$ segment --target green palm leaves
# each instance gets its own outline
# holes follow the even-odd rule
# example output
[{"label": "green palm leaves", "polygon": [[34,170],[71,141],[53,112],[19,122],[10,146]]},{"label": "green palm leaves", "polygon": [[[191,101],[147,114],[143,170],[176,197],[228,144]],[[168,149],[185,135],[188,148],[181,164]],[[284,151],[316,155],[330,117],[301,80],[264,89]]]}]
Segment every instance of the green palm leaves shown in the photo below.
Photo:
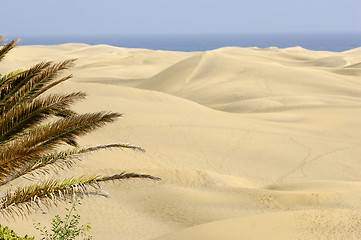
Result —
[{"label": "green palm leaves", "polygon": [[[26,70],[19,70],[0,76],[0,186],[6,184],[23,175],[35,172],[33,171],[46,173],[50,169],[46,167],[50,165],[57,169],[63,169],[71,166],[81,155],[102,149],[115,148],[129,148],[135,150],[144,151],[141,147],[121,143],[79,148],[76,138],[117,120],[122,114],[109,112],[102,112],[79,114],[71,110],[71,106],[78,101],[85,98],[86,94],[79,92],[67,94],[44,94],[47,90],[72,77],[71,75],[59,79],[59,74],[73,65],[74,60],[69,60],[60,63],[44,62],[36,65]],[[91,185],[94,191],[99,190],[98,182],[131,178],[146,178],[156,180],[160,180],[149,175],[121,173],[113,176],[100,176],[82,177],[59,180],[51,179],[26,187],[20,187],[13,192],[8,192],[0,201],[0,212],[6,214],[29,212],[32,206],[36,206],[40,203],[49,203],[55,199],[63,199],[70,195],[89,193]],[[7,44],[0,46],[0,61],[9,51],[16,46],[18,41],[14,40]],[[71,145],[72,149],[61,151],[56,151],[57,147],[64,144]]]}]

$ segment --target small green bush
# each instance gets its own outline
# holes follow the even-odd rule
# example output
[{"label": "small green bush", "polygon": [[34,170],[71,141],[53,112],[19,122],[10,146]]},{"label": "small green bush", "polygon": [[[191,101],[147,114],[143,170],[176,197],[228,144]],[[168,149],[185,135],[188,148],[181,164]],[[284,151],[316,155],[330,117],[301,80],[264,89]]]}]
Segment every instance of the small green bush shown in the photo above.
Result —
[{"label": "small green bush", "polygon": [[2,226],[0,223],[0,239],[3,240],[32,240],[36,239],[33,237],[29,237],[26,235],[23,237],[18,236],[15,232],[6,226]]},{"label": "small green bush", "polygon": [[76,210],[76,205],[80,204],[79,200],[75,200],[70,209],[66,208],[68,212],[63,221],[60,216],[56,215],[52,220],[52,227],[51,229],[52,233],[49,233],[46,227],[41,227],[40,223],[34,223],[34,227],[41,232],[42,240],[73,240],[80,236],[85,240],[89,240],[92,239],[92,236],[87,236],[86,232],[90,231],[91,227],[89,224],[85,225],[78,226],[80,222],[80,214],[73,214]]}]

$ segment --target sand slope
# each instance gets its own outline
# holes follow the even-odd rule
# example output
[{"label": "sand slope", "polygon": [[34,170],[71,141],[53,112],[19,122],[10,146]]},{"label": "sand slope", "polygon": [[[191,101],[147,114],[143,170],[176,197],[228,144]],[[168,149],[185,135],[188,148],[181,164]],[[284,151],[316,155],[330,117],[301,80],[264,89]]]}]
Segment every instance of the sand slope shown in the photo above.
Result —
[{"label": "sand slope", "polygon": [[[148,152],[138,153],[127,151],[105,151],[90,155],[73,170],[60,175],[83,174],[111,174],[123,171],[133,171],[152,174],[163,178],[161,182],[138,180],[106,184],[104,188],[112,197],[85,198],[79,212],[85,222],[92,222],[94,239],[324,239],[360,239],[361,203],[361,129],[361,48],[339,53],[310,51],[299,47],[285,49],[271,48],[265,49],[228,47],[205,52],[188,53],[119,48],[103,45],[65,44],[53,46],[24,46],[16,48],[0,65],[1,74],[19,67],[28,67],[40,61],[78,58],[77,64],[72,71],[74,78],[58,87],[57,91],[85,91],[89,95],[87,100],[78,104],[76,108],[79,112],[105,110],[125,113],[125,118],[80,140],[85,145],[118,142],[130,142],[144,147]],[[55,214],[64,213],[65,204],[60,204],[43,215],[41,210],[31,215],[29,219],[10,221],[6,223],[21,233],[34,233],[31,218],[46,224]]]}]

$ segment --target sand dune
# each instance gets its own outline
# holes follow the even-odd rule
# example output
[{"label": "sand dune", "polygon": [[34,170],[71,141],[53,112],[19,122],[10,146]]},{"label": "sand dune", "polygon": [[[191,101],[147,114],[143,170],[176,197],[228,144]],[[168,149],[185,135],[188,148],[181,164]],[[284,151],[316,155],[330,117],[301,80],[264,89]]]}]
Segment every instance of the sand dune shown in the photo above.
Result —
[{"label": "sand dune", "polygon": [[[56,91],[86,91],[89,98],[75,107],[79,112],[108,110],[125,113],[124,119],[81,139],[81,143],[86,145],[117,142],[130,142],[145,148],[147,153],[137,153],[129,151],[109,151],[92,154],[71,171],[60,175],[83,174],[111,174],[126,170],[152,174],[162,178],[161,182],[138,180],[108,184],[103,187],[112,197],[85,198],[79,212],[85,222],[92,222],[94,239],[276,239],[360,239],[361,200],[361,132],[360,128],[361,118],[361,48],[339,53],[310,51],[299,47],[285,49],[271,48],[264,49],[228,47],[205,52],[174,52],[119,48],[105,45],[66,44],[51,46],[22,46],[14,50],[0,65],[1,74],[19,67],[28,67],[40,61],[51,60],[57,61],[73,58],[79,59],[73,70],[74,78],[58,87]],[[6,223],[20,233],[35,234],[31,218],[46,224],[55,214],[64,213],[65,203],[54,208],[32,214],[29,219],[19,219]]]}]

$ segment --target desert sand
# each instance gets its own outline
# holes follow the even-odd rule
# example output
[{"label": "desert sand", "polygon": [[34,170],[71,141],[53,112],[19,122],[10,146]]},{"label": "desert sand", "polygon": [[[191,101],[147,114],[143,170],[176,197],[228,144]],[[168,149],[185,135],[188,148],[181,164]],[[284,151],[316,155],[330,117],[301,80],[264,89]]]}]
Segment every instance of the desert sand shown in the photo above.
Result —
[{"label": "desert sand", "polygon": [[[104,151],[89,155],[69,171],[59,173],[60,177],[87,174],[113,174],[125,171],[151,174],[163,179],[158,182],[147,180],[134,180],[102,184],[103,189],[110,194],[111,198],[99,196],[85,197],[78,209],[83,223],[91,223],[93,239],[152,240],[168,240],[195,239],[199,240],[248,239],[284,240],[297,239],[361,239],[361,48],[338,53],[321,51],[312,51],[297,47],[284,49],[274,48],[265,49],[229,47],[203,52],[176,52],[121,48],[104,45],[71,44],[50,46],[20,46],[13,50],[0,65],[1,74],[17,68],[25,68],[46,60],[60,61],[77,57],[76,66],[69,71],[75,77],[57,87],[54,91],[85,91],[88,95],[87,99],[76,105],[75,109],[80,112],[107,110],[124,113],[124,118],[80,139],[80,144],[89,145],[122,142],[128,142],[146,148],[146,153],[123,150]],[[19,218],[1,222],[21,234],[39,235],[31,224],[33,219],[47,226],[56,214],[64,215],[68,203],[60,203],[55,207],[34,212],[26,219]],[[17,184],[27,183],[25,179],[18,179]]]}]

